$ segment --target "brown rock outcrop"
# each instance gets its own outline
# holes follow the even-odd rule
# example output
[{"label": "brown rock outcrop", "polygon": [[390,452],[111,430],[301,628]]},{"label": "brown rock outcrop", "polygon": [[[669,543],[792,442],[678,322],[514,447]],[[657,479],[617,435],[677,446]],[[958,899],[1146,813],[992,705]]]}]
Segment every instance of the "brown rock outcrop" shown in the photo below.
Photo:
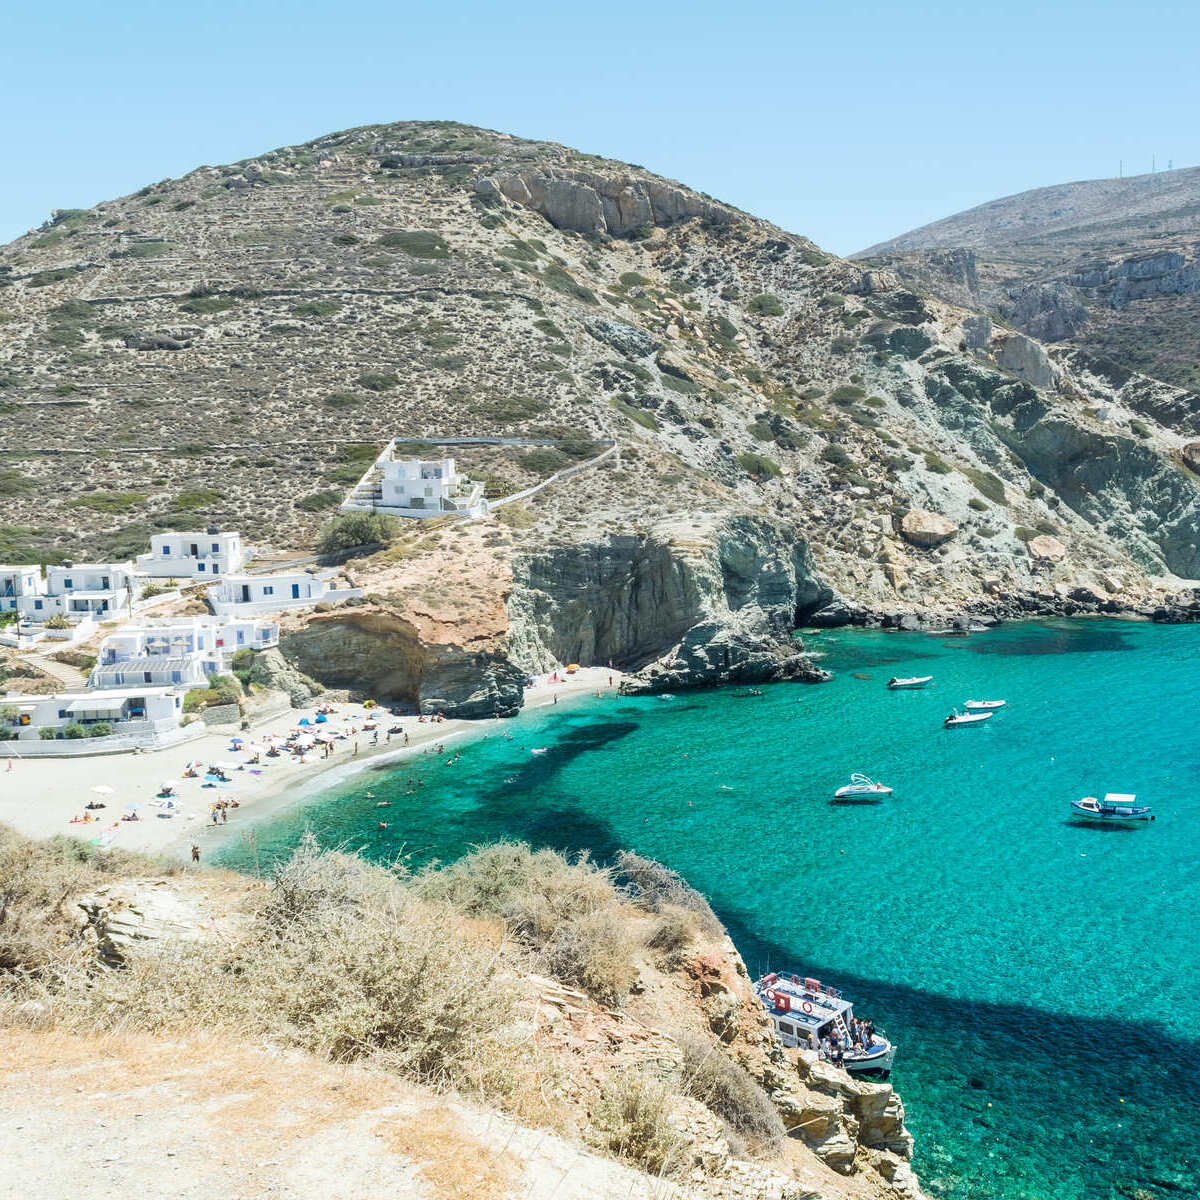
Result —
[{"label": "brown rock outcrop", "polygon": [[958,527],[946,517],[928,510],[914,509],[905,513],[900,523],[900,535],[912,545],[928,549],[942,545],[957,533]]},{"label": "brown rock outcrop", "polygon": [[1063,561],[1067,556],[1067,549],[1063,543],[1053,536],[1047,535],[1039,535],[1027,541],[1027,550],[1032,559],[1055,563]]}]

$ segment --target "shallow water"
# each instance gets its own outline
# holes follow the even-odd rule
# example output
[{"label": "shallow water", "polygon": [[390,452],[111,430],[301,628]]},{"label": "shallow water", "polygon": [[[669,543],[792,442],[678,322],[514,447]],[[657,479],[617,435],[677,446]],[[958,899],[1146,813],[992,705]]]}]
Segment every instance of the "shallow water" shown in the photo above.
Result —
[{"label": "shallow water", "polygon": [[[929,1193],[964,1200],[1089,1200],[1200,1195],[1200,1136],[1194,1007],[1200,999],[1200,848],[1194,835],[1200,777],[1198,628],[1064,621],[1021,624],[966,639],[842,630],[809,639],[838,677],[830,685],[771,685],[761,698],[737,698],[734,689],[657,698],[615,698],[558,706],[488,727],[489,738],[366,773],[256,827],[256,844],[234,843],[222,855],[226,864],[252,868],[288,851],[307,825],[327,844],[343,844],[376,857],[453,858],[472,845],[506,836],[605,856],[624,846],[670,863],[709,896],[753,970],[788,967],[835,981],[900,1044],[893,1080],[904,1097],[917,1145],[916,1166]],[[1160,815],[1153,825],[1113,829],[1076,826],[1067,817],[1069,799],[1107,791],[1135,792]],[[839,806],[828,798],[857,769],[890,783],[897,795],[879,804]],[[978,727],[944,731],[940,718],[967,698],[1007,698],[1010,708]],[[888,693],[892,675],[934,674],[934,688]]]}]

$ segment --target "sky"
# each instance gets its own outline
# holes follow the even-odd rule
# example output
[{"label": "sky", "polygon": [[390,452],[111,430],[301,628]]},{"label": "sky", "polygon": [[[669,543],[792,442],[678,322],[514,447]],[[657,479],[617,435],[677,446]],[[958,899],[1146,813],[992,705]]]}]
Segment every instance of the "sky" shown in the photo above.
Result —
[{"label": "sky", "polygon": [[6,0],[0,17],[0,244],[43,222],[53,208],[87,207],[204,164],[224,164],[352,126],[405,119],[452,119],[641,164],[845,254],[990,199],[1047,184],[1127,173],[1200,164],[1200,71],[1194,70],[1200,5],[1013,0],[1003,3],[758,2],[530,3],[277,0],[59,0],[44,6]]}]

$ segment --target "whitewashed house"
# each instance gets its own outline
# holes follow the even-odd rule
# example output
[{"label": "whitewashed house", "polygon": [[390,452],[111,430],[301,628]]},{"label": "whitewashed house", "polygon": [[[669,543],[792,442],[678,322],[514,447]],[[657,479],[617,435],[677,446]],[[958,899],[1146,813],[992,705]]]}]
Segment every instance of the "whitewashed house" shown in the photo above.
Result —
[{"label": "whitewashed house", "polygon": [[242,543],[240,532],[223,532],[211,527],[205,532],[167,532],[152,535],[150,552],[137,556],[136,565],[138,573],[161,578],[215,579],[224,574],[240,571],[246,560],[248,552]]},{"label": "whitewashed house", "polygon": [[197,657],[212,666],[210,674],[227,669],[231,665],[233,656],[239,649],[264,650],[278,645],[280,629],[277,623],[265,618],[246,616],[222,618],[204,617],[152,620],[141,625],[124,627],[102,639],[98,650],[97,665],[105,667],[137,659],[157,657],[166,658]]},{"label": "whitewashed house", "polygon": [[161,655],[144,655],[108,664],[96,664],[89,677],[87,685],[89,689],[117,689],[129,686],[170,686],[185,690],[195,687],[209,687],[212,675],[219,673],[219,663],[194,655],[185,655],[176,657]]},{"label": "whitewashed house", "polygon": [[86,619],[107,620],[129,615],[139,590],[131,561],[121,563],[69,563],[48,567],[42,591],[16,597],[17,610],[23,618],[37,625],[59,615],[72,624]]},{"label": "whitewashed house", "polygon": [[297,571],[272,575],[227,575],[207,592],[210,605],[218,616],[243,616],[312,606],[324,602],[333,604],[362,595],[362,588],[334,588],[332,572]]},{"label": "whitewashed house", "polygon": [[31,597],[44,594],[45,585],[39,566],[0,565],[0,613],[18,611],[18,599],[24,597]]},{"label": "whitewashed house", "polygon": [[0,709],[4,714],[3,723],[17,735],[16,741],[40,741],[42,729],[53,729],[60,735],[68,725],[77,723],[86,728],[102,722],[110,725],[113,734],[134,735],[144,742],[152,742],[175,732],[181,724],[184,690],[167,687],[126,687],[128,688],[66,693],[48,696],[10,695],[0,697]]},{"label": "whitewashed house", "polygon": [[458,474],[454,458],[427,460],[397,457],[395,438],[384,450],[355,487],[341,507],[343,511],[372,510],[406,518],[429,518],[447,515],[463,515],[478,516],[487,511],[487,503],[483,496],[483,485]]}]

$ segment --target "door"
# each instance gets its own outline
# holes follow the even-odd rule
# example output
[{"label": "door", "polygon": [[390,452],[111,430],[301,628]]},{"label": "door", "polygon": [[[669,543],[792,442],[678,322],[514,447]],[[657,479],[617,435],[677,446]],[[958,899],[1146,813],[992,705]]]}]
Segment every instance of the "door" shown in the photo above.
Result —
[{"label": "door", "polygon": [[248,603],[251,598],[249,585],[243,584],[241,590],[242,594],[241,597],[242,601]]},{"label": "door", "polygon": [[190,556],[194,558],[199,557],[198,546],[197,544],[190,544]]},{"label": "door", "polygon": [[292,584],[292,598],[300,598],[300,584]]}]

